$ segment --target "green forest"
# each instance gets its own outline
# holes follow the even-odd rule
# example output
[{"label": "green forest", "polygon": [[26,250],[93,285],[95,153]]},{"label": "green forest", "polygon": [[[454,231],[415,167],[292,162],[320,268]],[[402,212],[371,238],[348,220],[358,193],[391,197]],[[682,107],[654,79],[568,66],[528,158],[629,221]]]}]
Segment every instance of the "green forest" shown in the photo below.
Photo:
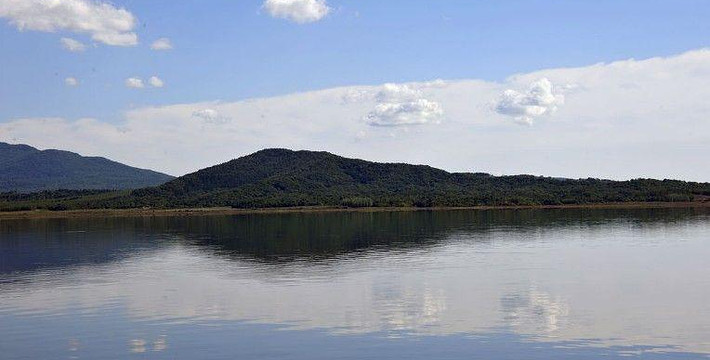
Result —
[{"label": "green forest", "polygon": [[134,190],[112,191],[90,190],[57,190],[24,194],[14,193],[0,193],[0,211],[43,209],[56,210],[81,209],[178,208],[213,207],[260,208],[308,206],[375,207],[444,207],[552,205],[633,202],[682,202],[707,200],[710,196],[710,184],[672,180],[637,179],[626,181],[617,181],[598,179],[567,179],[527,175],[495,176],[483,173],[452,173],[422,165],[377,163],[337,156],[326,152],[296,151],[281,149],[268,149],[177,178],[162,185]]}]

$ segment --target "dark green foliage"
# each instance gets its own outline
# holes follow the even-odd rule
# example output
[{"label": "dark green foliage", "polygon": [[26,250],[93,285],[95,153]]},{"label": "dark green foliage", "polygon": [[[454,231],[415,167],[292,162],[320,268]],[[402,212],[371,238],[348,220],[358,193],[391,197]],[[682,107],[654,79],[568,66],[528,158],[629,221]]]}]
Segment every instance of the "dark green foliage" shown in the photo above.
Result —
[{"label": "dark green foliage", "polygon": [[135,168],[98,157],[84,157],[75,153],[57,150],[46,150],[42,151],[26,145],[12,145],[0,142],[0,192],[16,191],[21,192],[27,192],[60,189],[133,189],[158,185],[174,178],[170,176],[152,171]]},{"label": "dark green foliage", "polygon": [[374,202],[371,198],[365,197],[354,197],[352,198],[344,198],[341,203],[343,206],[357,208],[368,207],[372,207],[374,203]]},{"label": "dark green foliage", "polygon": [[[238,159],[189,174],[159,186],[120,193],[104,193],[52,202],[56,207],[60,203],[68,208],[163,208],[218,207],[253,208],[306,206],[385,207],[414,206],[419,207],[516,206],[607,203],[616,202],[690,201],[710,193],[710,184],[667,180],[636,179],[629,181],[616,181],[596,179],[582,179],[576,180],[526,175],[508,176],[493,176],[481,173],[452,173],[426,166],[402,164],[387,164],[344,158],[326,152],[296,151],[281,149],[267,149]],[[13,206],[26,206],[26,201]]]},{"label": "dark green foliage", "polygon": [[94,203],[110,198],[113,199],[129,194],[126,191],[94,190],[51,190],[33,193],[20,193],[14,192],[0,193],[0,211],[22,211],[39,209],[56,210],[62,210],[92,208]]}]

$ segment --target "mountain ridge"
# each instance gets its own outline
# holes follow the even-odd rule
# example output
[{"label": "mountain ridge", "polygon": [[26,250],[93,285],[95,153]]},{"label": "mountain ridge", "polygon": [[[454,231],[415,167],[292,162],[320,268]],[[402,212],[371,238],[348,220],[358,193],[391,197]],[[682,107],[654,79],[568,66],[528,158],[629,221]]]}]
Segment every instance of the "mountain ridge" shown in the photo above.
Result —
[{"label": "mountain ridge", "polygon": [[325,151],[292,150],[275,148],[262,150],[173,179],[161,185],[120,192],[107,193],[77,192],[48,192],[12,197],[0,198],[0,209],[31,209],[38,208],[61,209],[192,208],[226,207],[239,208],[269,208],[323,206],[350,207],[453,207],[567,205],[636,202],[676,202],[707,201],[710,197],[710,184],[675,180],[638,179],[623,181],[596,179],[566,179],[528,175],[495,176],[484,173],[452,173],[426,165],[414,165],[403,163],[380,163],[342,157]]},{"label": "mountain ridge", "polygon": [[40,150],[26,144],[11,144],[0,142],[0,192],[28,192],[63,189],[76,190],[101,189],[113,190],[126,189],[133,189],[158,185],[175,178],[169,175],[149,170],[132,167],[106,158],[94,156],[85,156],[69,151],[54,149]]},{"label": "mountain ridge", "polygon": [[343,157],[325,151],[293,150],[272,147],[182,176],[157,187],[134,190],[130,197],[135,206],[168,207],[232,206],[236,208],[333,205],[360,206],[467,206],[490,205],[541,205],[636,201],[692,201],[696,195],[710,195],[710,184],[668,180],[637,179],[628,181],[619,181],[595,179],[565,179],[528,175],[493,176],[485,173],[471,173],[449,172],[426,165],[415,165],[403,163],[381,163]]}]

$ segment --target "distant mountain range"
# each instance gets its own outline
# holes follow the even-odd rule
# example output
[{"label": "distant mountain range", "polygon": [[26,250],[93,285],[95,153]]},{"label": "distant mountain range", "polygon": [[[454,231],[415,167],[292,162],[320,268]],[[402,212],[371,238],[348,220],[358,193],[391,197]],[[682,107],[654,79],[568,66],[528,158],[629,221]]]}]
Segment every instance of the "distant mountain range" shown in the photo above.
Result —
[{"label": "distant mountain range", "polygon": [[0,142],[0,192],[29,192],[58,189],[133,189],[159,185],[175,178],[171,176],[150,170],[139,169],[100,157],[85,157],[75,153],[59,150],[39,150],[27,145],[14,145]]},{"label": "distant mountain range", "polygon": [[[710,198],[710,184],[672,180],[639,179],[627,181],[618,181],[595,179],[567,179],[527,175],[495,176],[483,173],[451,173],[423,165],[379,163],[341,157],[327,152],[295,151],[284,149],[267,149],[177,178],[158,186],[120,192],[60,191],[22,194],[0,197],[0,210],[47,208],[53,209],[124,208],[176,208],[209,207],[261,208],[303,206],[388,207],[443,207],[553,205],[622,202],[661,202],[706,201]],[[86,172],[96,174],[97,170],[93,168]],[[93,182],[93,187],[103,187]],[[102,164],[109,161],[101,158]]]},{"label": "distant mountain range", "polygon": [[177,178],[158,186],[112,193],[80,192],[50,192],[0,197],[0,210],[44,208],[57,209],[114,208],[174,208],[207,207],[260,208],[301,206],[390,207],[442,207],[553,205],[622,202],[661,202],[706,201],[710,194],[710,184],[669,180],[638,179],[627,181],[616,181],[596,179],[567,179],[527,175],[495,176],[483,173],[452,173],[422,165],[379,163],[341,157],[327,152],[297,151],[282,149],[267,149]]}]

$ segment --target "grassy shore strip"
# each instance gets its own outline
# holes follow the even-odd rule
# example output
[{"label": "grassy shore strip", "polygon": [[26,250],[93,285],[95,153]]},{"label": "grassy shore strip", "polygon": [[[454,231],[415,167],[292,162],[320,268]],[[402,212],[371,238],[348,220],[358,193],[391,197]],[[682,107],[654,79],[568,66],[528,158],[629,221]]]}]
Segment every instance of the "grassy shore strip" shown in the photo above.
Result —
[{"label": "grassy shore strip", "polygon": [[487,206],[465,207],[435,207],[431,208],[419,207],[380,207],[358,208],[336,207],[300,207],[278,208],[248,209],[222,208],[196,208],[174,209],[104,209],[53,211],[43,210],[8,212],[0,212],[0,220],[19,219],[64,218],[107,217],[134,217],[157,216],[186,216],[219,215],[260,214],[335,212],[376,212],[399,211],[440,211],[463,210],[513,210],[536,209],[630,209],[653,208],[710,208],[710,201],[695,201],[691,202],[633,202],[611,203],[561,205],[515,206]]}]

